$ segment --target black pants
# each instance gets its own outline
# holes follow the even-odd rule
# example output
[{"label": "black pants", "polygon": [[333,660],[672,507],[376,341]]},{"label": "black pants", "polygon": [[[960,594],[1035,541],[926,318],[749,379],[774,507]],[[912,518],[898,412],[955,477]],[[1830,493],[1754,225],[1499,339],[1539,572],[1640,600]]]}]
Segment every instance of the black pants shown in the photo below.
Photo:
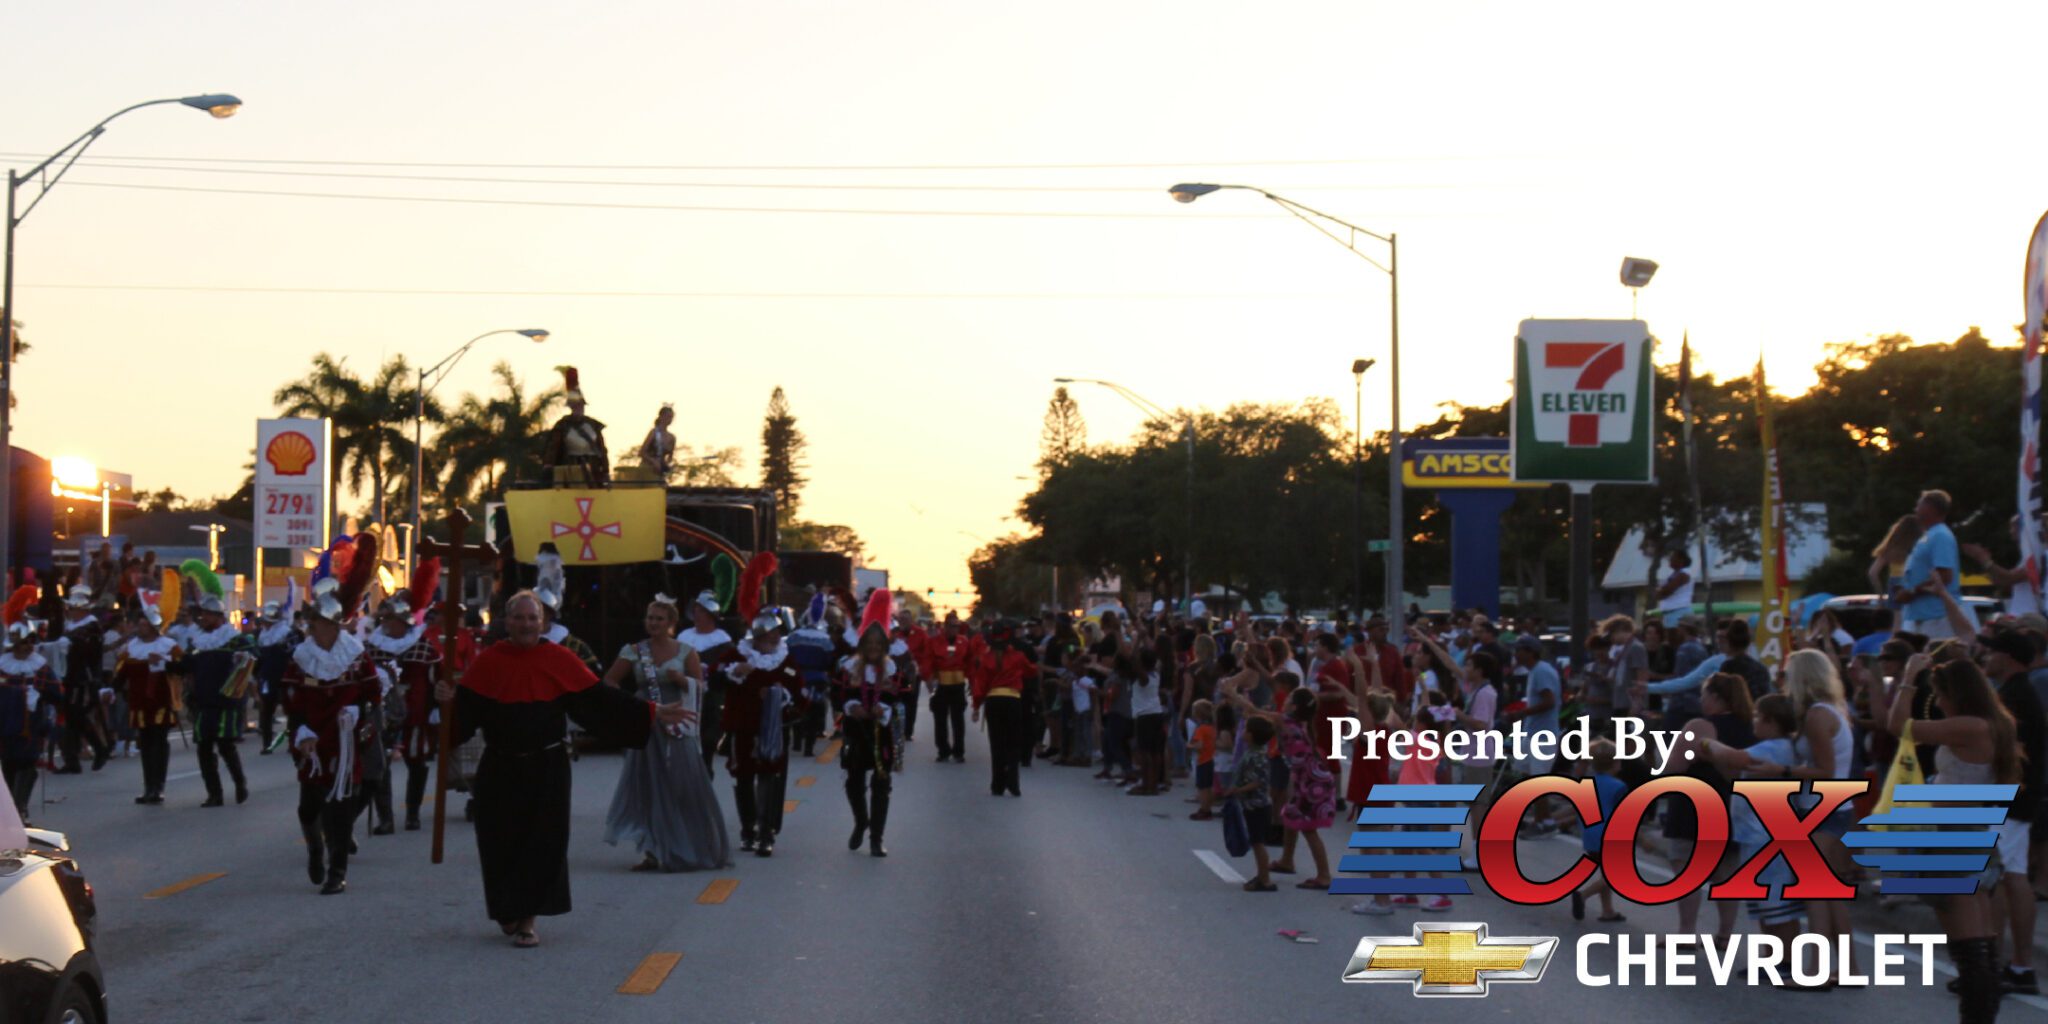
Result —
[{"label": "black pants", "polygon": [[24,820],[28,817],[27,810],[30,796],[33,792],[38,776],[37,765],[34,759],[18,762],[10,761],[2,765],[8,790],[16,808]]},{"label": "black pants", "polygon": [[79,768],[84,746],[89,745],[96,766],[103,765],[111,750],[112,744],[99,718],[97,696],[92,696],[85,704],[73,703],[66,706],[66,721],[61,730],[58,741],[63,769],[68,772]]},{"label": "black pants", "polygon": [[1044,737],[1045,727],[1044,717],[1040,704],[1040,686],[1036,681],[1027,683],[1022,700],[1024,720],[1022,724],[1021,745],[1019,760],[1020,766],[1029,767],[1032,763],[1034,752],[1040,745]]},{"label": "black pants", "polygon": [[346,877],[351,833],[365,801],[361,790],[342,800],[329,800],[331,783],[315,783],[301,780],[297,813],[310,854],[317,855],[324,852],[329,874]]},{"label": "black pants", "polygon": [[848,771],[845,789],[857,828],[866,829],[874,839],[880,840],[886,824],[892,782],[887,770],[863,770]]},{"label": "black pants", "polygon": [[964,756],[967,700],[967,684],[941,684],[933,697],[934,739],[939,757]]},{"label": "black pants", "polygon": [[137,731],[137,745],[141,757],[145,796],[162,796],[165,787],[170,749],[168,739],[171,729],[170,724],[140,727]]},{"label": "black pants", "polygon": [[1007,792],[1019,796],[1019,767],[1027,744],[1025,705],[1022,697],[992,696],[985,701],[983,709],[988,725],[988,733],[991,752],[991,792],[997,795]]},{"label": "black pants", "polygon": [[786,771],[773,773],[750,771],[734,775],[735,801],[741,826],[742,841],[770,840],[781,831],[786,788]]},{"label": "black pants", "polygon": [[239,791],[246,789],[246,778],[240,761],[236,740],[208,735],[200,735],[197,742],[199,768],[209,799],[222,798],[223,791],[219,770],[221,762],[225,762],[232,780]]},{"label": "black pants", "polygon": [[405,759],[407,775],[405,806],[407,822],[417,820],[431,774],[433,770],[433,761],[427,758]]},{"label": "black pants", "polygon": [[906,742],[913,740],[918,717],[918,694],[916,690],[911,690],[900,703],[903,716],[903,736]]},{"label": "black pants", "polygon": [[259,698],[259,715],[257,724],[262,745],[260,749],[267,754],[275,737],[275,720],[280,701],[279,696],[276,692],[267,689]]}]

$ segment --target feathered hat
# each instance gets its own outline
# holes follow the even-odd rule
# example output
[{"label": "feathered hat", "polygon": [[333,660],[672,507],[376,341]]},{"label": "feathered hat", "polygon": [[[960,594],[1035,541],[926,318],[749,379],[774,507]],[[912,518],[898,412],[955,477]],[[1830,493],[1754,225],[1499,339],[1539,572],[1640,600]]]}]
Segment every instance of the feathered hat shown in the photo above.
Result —
[{"label": "feathered hat", "polygon": [[360,607],[379,566],[379,539],[376,533],[364,532],[355,537],[352,554],[344,571],[337,566],[335,576],[339,584],[334,596],[338,599],[346,613],[351,615]]},{"label": "feathered hat", "polygon": [[90,586],[80,583],[72,586],[66,595],[65,602],[67,606],[71,608],[82,609],[91,607],[95,599],[94,594]]},{"label": "feathered hat", "polygon": [[753,555],[748,561],[739,581],[738,598],[738,612],[743,619],[752,620],[760,610],[767,579],[777,570],[778,560],[773,552],[761,551]]},{"label": "feathered hat", "polygon": [[718,600],[717,614],[732,611],[740,573],[739,565],[730,557],[721,553],[713,557],[710,567],[713,583],[712,589]]},{"label": "feathered hat", "polygon": [[828,601],[824,592],[818,592],[813,595],[808,603],[802,619],[802,625],[806,628],[818,628],[825,622]]},{"label": "feathered hat", "polygon": [[155,605],[161,617],[167,608],[172,615],[181,607],[183,585],[179,571],[165,566],[161,571],[161,587]]},{"label": "feathered hat", "polygon": [[28,617],[28,612],[39,595],[39,588],[32,584],[23,584],[13,592],[0,610],[0,621],[4,621],[8,638],[13,642],[33,641],[36,633],[35,625]]},{"label": "feathered hat", "polygon": [[775,635],[781,628],[781,621],[771,613],[764,612],[752,618],[750,628],[753,636]]},{"label": "feathered hat", "polygon": [[412,616],[416,625],[423,620],[439,586],[442,569],[439,557],[428,557],[418,562],[409,581],[406,593],[413,606]]},{"label": "feathered hat", "polygon": [[580,389],[580,379],[576,367],[563,365],[556,368],[563,376],[565,392],[565,401],[570,402],[584,402],[585,398]]},{"label": "feathered hat", "polygon": [[206,597],[221,598],[225,596],[224,584],[204,560],[190,557],[179,564],[179,572],[193,582],[198,593],[190,596],[196,600]]},{"label": "feathered hat", "polygon": [[889,633],[893,619],[893,594],[889,589],[879,587],[870,593],[862,614],[858,634],[864,638],[870,629],[877,629],[886,637]]},{"label": "feathered hat", "polygon": [[349,606],[342,601],[339,594],[341,582],[331,576],[313,584],[310,590],[306,612],[311,617],[338,624],[343,623],[349,616]]}]

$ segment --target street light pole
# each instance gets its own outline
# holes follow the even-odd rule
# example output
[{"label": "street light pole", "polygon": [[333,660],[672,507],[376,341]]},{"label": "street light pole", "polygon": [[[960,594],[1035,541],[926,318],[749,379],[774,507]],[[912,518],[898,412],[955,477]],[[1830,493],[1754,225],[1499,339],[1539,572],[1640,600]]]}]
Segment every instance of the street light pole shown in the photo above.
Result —
[{"label": "street light pole", "polygon": [[[1398,235],[1377,233],[1255,186],[1237,184],[1181,183],[1168,190],[1174,200],[1189,204],[1202,196],[1222,189],[1252,191],[1281,207],[1389,275],[1391,328],[1390,335],[1389,529],[1385,602],[1389,617],[1399,613],[1403,591],[1405,523],[1404,486],[1400,468],[1402,440],[1400,403],[1398,277]],[[1386,244],[1389,258],[1384,266],[1357,247],[1359,234]],[[1340,235],[1317,221],[1324,221],[1345,229],[1349,235]]]},{"label": "street light pole", "polygon": [[[424,399],[430,388],[443,381],[463,355],[480,340],[500,334],[520,334],[540,344],[548,339],[550,332],[544,329],[498,329],[483,333],[471,339],[435,365],[418,371],[415,416],[415,458],[411,526],[415,538],[422,537],[423,457],[423,435]],[[461,543],[461,538],[450,538],[451,543]],[[429,376],[434,378],[430,385]]]},{"label": "street light pole", "polygon": [[1354,359],[1352,366],[1354,377],[1354,511],[1352,611],[1362,616],[1365,605],[1364,552],[1365,545],[1364,506],[1364,472],[1362,450],[1362,380],[1364,373],[1377,362],[1369,358]]},{"label": "street light pole", "polygon": [[1149,415],[1166,422],[1177,418],[1182,420],[1187,459],[1184,504],[1184,521],[1182,610],[1184,614],[1191,606],[1194,492],[1195,480],[1195,430],[1193,417],[1186,413],[1172,413],[1124,386],[1106,380],[1063,377],[1057,377],[1054,382],[1060,384],[1084,383],[1105,387]]},{"label": "street light pole", "polygon": [[[11,371],[15,346],[14,268],[16,227],[41,201],[113,120],[129,112],[149,106],[176,103],[206,111],[218,120],[234,115],[242,102],[230,94],[206,94],[146,101],[116,111],[28,171],[8,170],[4,252],[4,271],[0,271],[0,579],[11,579],[12,559],[13,499],[11,445]],[[25,209],[18,209],[18,192],[23,185],[40,180],[38,193]],[[61,158],[64,163],[46,175]]]}]

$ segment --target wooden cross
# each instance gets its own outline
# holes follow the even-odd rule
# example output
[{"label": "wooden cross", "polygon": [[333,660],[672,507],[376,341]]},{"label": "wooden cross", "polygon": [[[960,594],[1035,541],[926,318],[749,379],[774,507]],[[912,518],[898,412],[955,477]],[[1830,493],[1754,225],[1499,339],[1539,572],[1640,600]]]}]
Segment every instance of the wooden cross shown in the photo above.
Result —
[{"label": "wooden cross", "polygon": [[[457,636],[464,617],[462,598],[465,558],[475,558],[488,563],[498,556],[492,544],[466,545],[462,540],[472,519],[457,505],[443,519],[451,541],[444,543],[424,538],[418,546],[422,557],[439,557],[444,561],[443,584],[445,596],[440,610],[444,649],[439,672],[452,686],[460,685],[461,675],[458,665]],[[431,864],[443,862],[447,798],[454,753],[452,748],[456,704],[452,699],[441,703],[433,828],[431,848]]]}]

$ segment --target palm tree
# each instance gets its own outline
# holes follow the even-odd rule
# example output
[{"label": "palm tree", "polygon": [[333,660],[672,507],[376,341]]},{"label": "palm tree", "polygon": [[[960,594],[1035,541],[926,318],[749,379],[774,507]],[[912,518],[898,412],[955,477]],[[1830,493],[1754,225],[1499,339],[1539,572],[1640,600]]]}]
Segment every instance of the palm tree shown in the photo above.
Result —
[{"label": "palm tree", "polygon": [[447,465],[447,492],[459,500],[473,495],[481,481],[483,495],[497,493],[501,482],[537,472],[549,413],[564,398],[561,388],[555,386],[529,399],[509,362],[499,361],[492,370],[498,385],[497,393],[485,399],[467,394],[449,417],[434,446]]},{"label": "palm tree", "polygon": [[314,357],[308,374],[299,380],[282,385],[273,395],[273,401],[283,416],[331,420],[334,428],[333,450],[328,453],[330,468],[330,488],[336,499],[333,504],[337,525],[341,520],[339,494],[343,456],[352,441],[354,418],[363,386],[361,379],[346,367],[346,357],[338,359],[323,351]]},{"label": "palm tree", "polygon": [[[346,456],[341,460],[351,491],[362,492],[365,475],[369,477],[375,522],[386,523],[386,499],[401,488],[387,485],[410,479],[414,448],[411,425],[415,410],[417,379],[404,356],[394,356],[381,367],[376,377],[360,386],[349,409],[349,440],[343,447]],[[430,396],[425,400],[423,420],[437,425],[445,418],[439,402]]]}]

